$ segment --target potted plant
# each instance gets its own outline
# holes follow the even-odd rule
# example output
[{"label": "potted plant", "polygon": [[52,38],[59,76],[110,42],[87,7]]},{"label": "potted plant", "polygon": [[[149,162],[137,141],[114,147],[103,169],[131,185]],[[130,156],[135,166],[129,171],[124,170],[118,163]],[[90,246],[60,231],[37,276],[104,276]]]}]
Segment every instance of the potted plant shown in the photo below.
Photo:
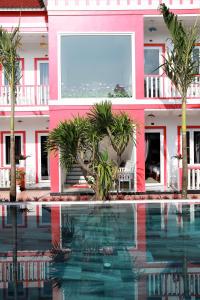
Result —
[{"label": "potted plant", "polygon": [[25,172],[24,168],[17,168],[16,171],[16,186],[17,184],[20,188],[20,190],[25,190]]}]

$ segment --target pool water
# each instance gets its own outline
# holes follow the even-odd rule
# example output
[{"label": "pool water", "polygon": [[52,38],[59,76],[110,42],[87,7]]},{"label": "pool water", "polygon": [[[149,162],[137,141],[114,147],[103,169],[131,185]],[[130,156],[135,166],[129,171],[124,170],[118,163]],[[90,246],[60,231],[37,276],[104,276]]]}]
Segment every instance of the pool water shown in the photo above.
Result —
[{"label": "pool water", "polygon": [[200,299],[200,203],[188,203],[153,203],[149,204],[117,203],[97,205],[91,204],[52,204],[4,205],[0,205],[0,299],[5,300],[17,299],[22,300],[51,300],[62,300],[66,299],[75,300],[108,300],[112,299],[121,300],[147,299],[152,300]]}]

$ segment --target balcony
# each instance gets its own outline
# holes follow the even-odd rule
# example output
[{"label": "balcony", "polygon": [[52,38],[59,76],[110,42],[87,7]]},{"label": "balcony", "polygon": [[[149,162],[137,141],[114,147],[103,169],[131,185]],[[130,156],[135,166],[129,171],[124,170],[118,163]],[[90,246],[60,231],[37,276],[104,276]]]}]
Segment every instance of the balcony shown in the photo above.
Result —
[{"label": "balcony", "polygon": [[10,186],[10,170],[9,166],[8,168],[4,167],[6,168],[1,168],[0,166],[0,188],[9,188]]},{"label": "balcony", "polygon": [[[145,98],[175,98],[179,99],[180,98],[180,94],[176,91],[176,89],[172,84],[168,77],[164,76],[156,75],[145,75],[144,86],[144,90]],[[198,76],[195,76],[194,81],[191,85],[188,91],[187,97],[192,98],[199,98],[200,96],[200,75],[196,75]]]},{"label": "balcony", "polygon": [[[16,105],[19,106],[41,106],[48,105],[49,93],[49,86],[45,85],[19,85],[18,87],[17,85],[16,98]],[[8,86],[0,86],[0,106],[7,106],[11,105],[11,103],[10,90]]]}]

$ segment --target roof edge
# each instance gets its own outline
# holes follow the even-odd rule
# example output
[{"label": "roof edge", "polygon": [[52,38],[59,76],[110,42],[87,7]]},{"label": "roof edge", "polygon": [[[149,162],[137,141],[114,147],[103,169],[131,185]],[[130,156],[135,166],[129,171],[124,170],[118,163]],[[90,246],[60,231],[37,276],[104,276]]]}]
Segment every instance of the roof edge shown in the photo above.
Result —
[{"label": "roof edge", "polygon": [[1,8],[0,6],[0,11],[6,11],[6,12],[10,11],[14,12],[12,11],[30,11],[28,12],[33,11],[46,11],[46,8],[45,7],[41,8]]}]

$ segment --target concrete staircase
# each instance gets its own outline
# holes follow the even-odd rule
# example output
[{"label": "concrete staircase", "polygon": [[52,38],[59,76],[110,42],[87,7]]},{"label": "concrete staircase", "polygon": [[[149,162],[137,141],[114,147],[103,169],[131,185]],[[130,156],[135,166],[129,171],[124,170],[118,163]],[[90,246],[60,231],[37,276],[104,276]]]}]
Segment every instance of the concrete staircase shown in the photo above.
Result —
[{"label": "concrete staircase", "polygon": [[83,173],[81,167],[80,168],[79,164],[74,164],[72,168],[67,174],[65,182],[65,188],[68,188],[76,184],[85,184],[87,183],[84,176],[83,177]]}]

